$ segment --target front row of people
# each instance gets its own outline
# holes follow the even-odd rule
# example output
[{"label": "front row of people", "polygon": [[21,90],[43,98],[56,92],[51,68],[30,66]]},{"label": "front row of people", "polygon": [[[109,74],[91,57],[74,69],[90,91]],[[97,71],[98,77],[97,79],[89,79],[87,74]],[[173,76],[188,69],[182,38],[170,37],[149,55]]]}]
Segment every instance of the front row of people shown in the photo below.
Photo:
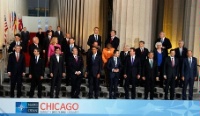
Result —
[{"label": "front row of people", "polygon": [[[129,85],[132,84],[131,91],[131,98],[135,100],[136,94],[136,85],[137,79],[143,78],[141,79],[145,81],[145,94],[144,98],[147,99],[150,92],[150,99],[154,99],[154,92],[155,82],[160,80],[159,73],[159,67],[156,60],[154,58],[154,52],[149,52],[148,57],[143,63],[143,69],[141,69],[141,65],[140,58],[136,57],[135,52],[136,52],[135,48],[130,48],[129,54],[124,60],[122,64],[119,55],[119,50],[115,50],[112,57],[108,61],[106,66],[109,74],[109,99],[117,99],[118,83],[119,79],[122,72],[125,80],[124,88],[125,92],[125,99],[129,99]],[[85,76],[83,71],[84,63],[82,56],[78,56],[78,48],[74,47],[72,50],[72,56],[69,56],[69,72],[68,74],[71,79],[71,98],[79,98],[80,89],[81,81],[83,76],[88,77],[89,89],[89,98],[93,98],[98,99],[99,93],[99,80],[101,75],[101,71],[103,67],[103,62],[101,55],[97,53],[99,48],[94,46],[91,49],[91,53],[88,57],[87,55],[86,68]],[[14,90],[17,83],[17,97],[21,96],[22,77],[25,76],[25,59],[24,55],[20,52],[21,46],[15,45],[15,51],[9,57],[7,70],[8,74],[11,79],[10,97],[14,98]],[[49,65],[51,81],[50,98],[59,98],[59,94],[61,85],[61,80],[66,76],[64,64],[65,60],[61,53],[61,48],[56,46],[55,47],[55,54],[50,57],[50,63]],[[35,57],[31,57],[29,71],[29,78],[31,78],[31,86],[29,95],[31,99],[34,95],[34,91],[37,86],[38,88],[38,97],[41,98],[42,96],[42,81],[41,81],[44,77],[45,67],[45,63],[44,59],[40,55],[40,50],[37,48],[35,48],[33,53]],[[188,84],[189,86],[189,100],[192,100],[193,96],[193,90],[194,82],[197,78],[197,59],[192,56],[192,51],[188,50],[187,55],[188,57],[183,60],[182,69],[182,79],[184,84],[182,92],[182,98],[183,100],[187,99],[186,92]],[[175,58],[175,51],[173,48],[170,52],[170,56],[167,57],[164,63],[163,75],[166,81],[165,92],[165,99],[168,100],[168,92],[170,86],[170,99],[173,100],[174,99],[175,85],[175,80],[177,79],[179,70],[179,62],[177,58]],[[56,91],[54,97],[54,91],[56,85]],[[123,66],[123,72],[121,71]]]}]

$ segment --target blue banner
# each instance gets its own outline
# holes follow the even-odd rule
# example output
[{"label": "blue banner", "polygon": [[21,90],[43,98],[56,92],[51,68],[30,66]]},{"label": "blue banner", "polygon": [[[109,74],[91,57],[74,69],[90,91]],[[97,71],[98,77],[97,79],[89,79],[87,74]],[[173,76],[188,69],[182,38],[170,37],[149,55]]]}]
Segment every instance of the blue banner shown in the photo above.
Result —
[{"label": "blue banner", "polygon": [[193,101],[171,100],[118,100],[120,99],[114,100],[100,99],[96,100],[90,99],[0,99],[0,116],[9,116],[16,115],[14,116],[29,115],[46,116],[50,114],[56,116],[66,115],[67,113],[67,116],[91,116],[95,115],[100,116],[114,116],[118,115],[137,116],[183,116],[181,115],[188,116],[199,116],[200,114],[200,102],[198,101]]}]

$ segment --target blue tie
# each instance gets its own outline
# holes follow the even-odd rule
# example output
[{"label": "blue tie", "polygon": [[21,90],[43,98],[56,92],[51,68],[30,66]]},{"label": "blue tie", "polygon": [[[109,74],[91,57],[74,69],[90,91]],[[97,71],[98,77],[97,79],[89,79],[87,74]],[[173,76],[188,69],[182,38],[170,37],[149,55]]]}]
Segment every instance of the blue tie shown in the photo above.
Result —
[{"label": "blue tie", "polygon": [[134,60],[133,56],[131,62],[132,64],[133,66]]}]

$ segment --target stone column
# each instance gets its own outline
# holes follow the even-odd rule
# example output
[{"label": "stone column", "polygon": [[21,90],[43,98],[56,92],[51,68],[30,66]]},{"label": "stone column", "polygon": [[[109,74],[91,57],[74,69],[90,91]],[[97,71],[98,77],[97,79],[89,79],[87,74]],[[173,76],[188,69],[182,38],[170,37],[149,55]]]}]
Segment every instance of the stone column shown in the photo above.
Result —
[{"label": "stone column", "polygon": [[119,49],[122,50],[124,45],[128,45],[134,47],[138,47],[138,42],[141,40],[145,41],[146,45],[145,46],[150,49],[152,45],[152,41],[151,41],[154,36],[154,35],[152,32],[153,27],[152,23],[155,15],[157,13],[153,13],[153,4],[154,0],[113,0],[113,30],[114,28],[117,32],[117,36],[120,38],[120,42]]},{"label": "stone column", "polygon": [[198,0],[184,0],[186,1],[185,6],[184,22],[183,35],[183,39],[185,42],[186,47],[188,47],[188,49],[193,50],[194,56],[198,58],[199,60],[200,58],[200,51],[199,53],[200,49],[199,47],[200,43],[199,40],[200,36],[199,32],[200,28],[199,29],[200,25],[200,16],[199,18],[200,12],[200,1]]}]

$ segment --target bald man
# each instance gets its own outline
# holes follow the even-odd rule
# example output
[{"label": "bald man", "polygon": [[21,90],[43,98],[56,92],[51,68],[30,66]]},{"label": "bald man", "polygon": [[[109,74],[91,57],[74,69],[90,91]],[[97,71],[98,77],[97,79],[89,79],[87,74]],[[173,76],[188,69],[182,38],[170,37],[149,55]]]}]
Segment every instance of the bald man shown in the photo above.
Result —
[{"label": "bald man", "polygon": [[[29,51],[30,57],[34,57],[34,52],[33,54],[35,48],[36,49],[42,49],[39,43],[39,38],[37,37],[33,37],[32,41],[33,39],[33,43],[29,46]],[[42,51],[40,51],[40,56],[44,56],[42,54]]]}]

